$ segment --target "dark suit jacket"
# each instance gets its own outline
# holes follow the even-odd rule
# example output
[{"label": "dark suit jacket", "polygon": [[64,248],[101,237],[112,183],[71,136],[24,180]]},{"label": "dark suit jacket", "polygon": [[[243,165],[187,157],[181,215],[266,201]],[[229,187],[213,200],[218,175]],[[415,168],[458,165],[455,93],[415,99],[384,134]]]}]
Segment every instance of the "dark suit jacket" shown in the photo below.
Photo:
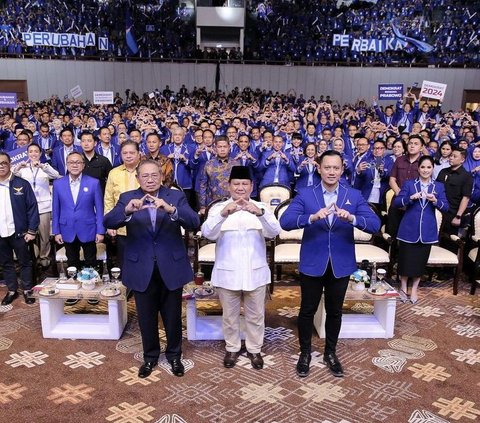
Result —
[{"label": "dark suit jacket", "polygon": [[[325,273],[329,260],[331,263],[335,278],[345,277],[353,273],[357,268],[355,254],[355,248],[352,224],[341,220],[334,215],[331,227],[327,219],[322,219],[310,224],[309,217],[320,209],[325,207],[322,185],[318,184],[314,187],[301,188],[297,195],[280,218],[280,223],[283,229],[290,230],[304,228],[304,233],[300,253],[300,260],[299,271],[307,275],[314,276],[321,276]],[[358,190],[339,184],[336,204],[340,208],[345,209],[356,217],[356,228],[369,233],[376,233],[380,228],[380,219],[371,209]]]},{"label": "dark suit jacket", "polygon": [[131,199],[141,199],[145,193],[140,189],[126,192],[121,195],[117,204],[104,218],[105,227],[116,229],[126,226],[127,230],[127,240],[125,249],[122,273],[123,284],[136,291],[144,292],[149,284],[156,265],[164,282],[169,290],[176,290],[193,279],[193,272],[181,234],[180,227],[190,230],[198,228],[200,224],[199,215],[190,208],[184,194],[178,190],[174,190],[161,186],[158,196],[177,208],[178,220],[173,221],[167,213],[159,209],[157,213],[155,230],[153,230],[148,209],[141,210],[132,214],[129,220],[125,214],[125,208]]}]

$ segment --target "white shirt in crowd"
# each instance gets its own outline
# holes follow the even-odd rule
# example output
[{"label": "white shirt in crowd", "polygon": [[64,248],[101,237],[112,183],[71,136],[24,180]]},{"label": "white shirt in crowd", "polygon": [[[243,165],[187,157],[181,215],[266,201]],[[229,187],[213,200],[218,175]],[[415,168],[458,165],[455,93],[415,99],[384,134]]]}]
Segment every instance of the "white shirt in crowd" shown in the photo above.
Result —
[{"label": "white shirt in crowd", "polygon": [[5,180],[0,182],[0,216],[3,216],[0,220],[0,237],[5,238],[10,236],[15,233],[15,226],[13,212],[11,203],[10,192],[10,182],[12,177],[11,173],[7,180]]},{"label": "white shirt in crowd", "polygon": [[211,240],[216,240],[215,257],[215,264],[212,273],[211,281],[213,286],[232,290],[251,291],[259,287],[270,283],[270,270],[267,262],[265,238],[274,238],[281,230],[279,223],[274,215],[264,203],[253,201],[256,206],[265,210],[264,215],[259,217],[242,210],[234,213],[225,218],[221,216],[221,212],[225,206],[234,200],[230,199],[213,206],[209,212],[208,217],[202,226],[202,235]]},{"label": "white shirt in crowd", "polygon": [[14,170],[14,174],[28,181],[31,185],[38,203],[39,214],[50,212],[52,211],[52,198],[50,188],[50,180],[60,178],[59,172],[47,163],[44,163],[42,168],[30,166],[20,168],[17,166]]}]

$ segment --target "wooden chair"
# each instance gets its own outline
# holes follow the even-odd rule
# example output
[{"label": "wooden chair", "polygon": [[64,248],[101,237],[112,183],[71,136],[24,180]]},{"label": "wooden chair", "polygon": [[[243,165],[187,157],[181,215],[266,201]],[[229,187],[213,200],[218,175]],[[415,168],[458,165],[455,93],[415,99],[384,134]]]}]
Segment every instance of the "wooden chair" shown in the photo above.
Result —
[{"label": "wooden chair", "polygon": [[[458,290],[458,280],[460,276],[463,263],[463,257],[464,241],[456,235],[448,235],[441,233],[443,214],[437,209],[435,213],[437,224],[437,228],[439,232],[439,240],[442,241],[442,240],[452,242],[457,246],[457,254],[444,247],[439,243],[432,245],[431,251],[427,263],[427,268],[431,269],[440,268],[450,268],[454,269],[453,294],[457,296]],[[383,235],[385,239],[391,242],[391,236],[385,233]]]},{"label": "wooden chair", "polygon": [[[98,243],[96,246],[96,258],[97,262],[103,263],[104,260],[107,260],[107,251],[106,244],[102,243]],[[61,247],[57,245],[55,247],[55,257],[57,264],[57,269],[60,262],[67,263],[67,259],[65,247]],[[80,248],[80,260],[83,261],[84,259],[84,255],[83,248]],[[66,272],[66,266],[64,270]]]},{"label": "wooden chair", "polygon": [[[194,256],[193,269],[196,274],[199,270],[201,265],[213,265],[215,261],[215,242],[209,240],[202,235],[201,230],[200,229],[193,237],[194,241]],[[223,197],[222,199],[218,199],[211,202],[206,209],[204,217],[206,219],[211,208],[216,204],[224,200]]]},{"label": "wooden chair", "polygon": [[[380,266],[389,267],[390,263],[390,258],[389,251],[384,250],[384,249],[374,245],[374,235],[364,232],[357,228],[354,228],[354,232],[355,250],[356,260],[357,264],[361,264],[363,260],[367,260],[371,263],[376,263],[377,268]],[[390,267],[389,272],[390,274]]]},{"label": "wooden chair", "polygon": [[[286,231],[282,229],[280,233],[273,242],[270,256],[271,280],[272,284],[270,289],[273,293],[274,269],[276,274],[276,279],[280,281],[282,270],[282,265],[295,263],[298,264],[300,259],[300,248],[303,235],[303,229],[297,229],[290,231]],[[292,200],[288,199],[279,204],[276,208],[274,213],[277,219],[279,219],[285,211]]]},{"label": "wooden chair", "polygon": [[467,256],[469,260],[473,265],[473,269],[468,272],[469,276],[469,280],[471,284],[470,294],[473,295],[475,294],[477,284],[480,284],[480,247],[479,249],[480,241],[480,207],[474,211],[472,219],[472,227],[473,227],[470,239],[473,248],[469,251]]},{"label": "wooden chair", "polygon": [[259,193],[259,197],[260,201],[266,204],[274,214],[276,208],[283,202],[291,198],[291,192],[290,188],[284,185],[276,184],[270,184],[265,186],[261,189]]},{"label": "wooden chair", "polygon": [[457,248],[457,252],[456,254],[448,249],[443,247],[439,244],[433,245],[430,254],[427,264],[427,267],[432,268],[454,268],[453,293],[456,296],[458,292],[458,282],[463,266],[463,260],[464,242],[458,235],[448,235],[442,233],[442,224],[443,214],[438,210],[436,210],[437,227],[439,231],[439,237],[440,241],[453,242]]}]

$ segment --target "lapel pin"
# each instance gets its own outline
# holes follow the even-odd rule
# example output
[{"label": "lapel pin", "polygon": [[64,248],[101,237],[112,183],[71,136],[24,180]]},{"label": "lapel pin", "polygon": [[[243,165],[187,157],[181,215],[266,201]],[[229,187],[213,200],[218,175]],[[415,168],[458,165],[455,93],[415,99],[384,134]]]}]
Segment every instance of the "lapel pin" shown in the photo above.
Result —
[{"label": "lapel pin", "polygon": [[351,202],[347,199],[346,203],[344,204],[347,205],[351,205]]},{"label": "lapel pin", "polygon": [[83,190],[84,192],[88,192],[89,191],[88,187],[84,187]]}]

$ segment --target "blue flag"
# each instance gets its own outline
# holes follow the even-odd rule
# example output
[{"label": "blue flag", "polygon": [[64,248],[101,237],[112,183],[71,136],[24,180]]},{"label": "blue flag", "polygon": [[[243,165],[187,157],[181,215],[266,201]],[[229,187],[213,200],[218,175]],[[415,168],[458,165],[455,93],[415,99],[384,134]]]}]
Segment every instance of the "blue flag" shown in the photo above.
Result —
[{"label": "blue flag", "polygon": [[129,9],[127,9],[126,13],[126,17],[125,21],[126,25],[126,44],[129,56],[130,55],[136,55],[139,51],[138,47],[133,31],[133,22],[131,14]]},{"label": "blue flag", "polygon": [[425,42],[403,35],[400,31],[396,26],[394,22],[392,20],[391,24],[392,30],[393,31],[396,38],[405,42],[409,43],[415,47],[420,51],[424,53],[428,53],[434,50],[433,46]]}]

